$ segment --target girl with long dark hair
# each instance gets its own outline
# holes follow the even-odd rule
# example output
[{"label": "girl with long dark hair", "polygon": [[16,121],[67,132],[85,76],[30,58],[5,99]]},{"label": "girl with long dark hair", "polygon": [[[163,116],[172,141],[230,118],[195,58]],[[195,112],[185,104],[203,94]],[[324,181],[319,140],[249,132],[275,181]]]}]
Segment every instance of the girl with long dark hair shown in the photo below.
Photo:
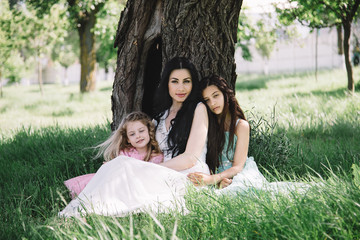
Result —
[{"label": "girl with long dark hair", "polygon": [[245,117],[244,113],[240,107],[236,99],[233,91],[224,79],[216,75],[203,78],[200,84],[200,91],[202,96],[202,100],[206,103],[209,114],[209,126],[207,162],[213,174],[211,175],[199,172],[188,174],[189,179],[196,185],[210,185],[214,184],[224,189],[217,190],[217,193],[232,193],[241,191],[246,192],[250,189],[255,189],[268,190],[272,192],[279,192],[288,193],[294,191],[307,191],[312,184],[297,182],[268,182],[258,169],[257,165],[252,157],[247,157],[249,144],[250,130],[250,126]]},{"label": "girl with long dark hair", "polygon": [[202,184],[208,185],[213,184],[219,184],[221,188],[231,184],[232,179],[237,173],[241,172],[244,167],[247,157],[249,142],[250,126],[246,119],[243,111],[240,107],[236,99],[233,91],[224,79],[216,75],[203,78],[200,84],[200,91],[202,95],[203,102],[206,103],[209,111],[209,133],[208,142],[207,163],[213,175],[198,173],[190,174],[189,177],[195,185]]}]

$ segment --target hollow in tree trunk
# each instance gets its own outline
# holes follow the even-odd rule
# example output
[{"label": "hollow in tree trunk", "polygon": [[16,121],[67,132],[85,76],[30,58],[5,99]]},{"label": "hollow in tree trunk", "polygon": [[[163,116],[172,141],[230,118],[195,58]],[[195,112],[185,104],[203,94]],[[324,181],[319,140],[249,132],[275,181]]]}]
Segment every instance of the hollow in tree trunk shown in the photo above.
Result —
[{"label": "hollow in tree trunk", "polygon": [[114,46],[118,48],[117,69],[116,69],[111,100],[113,116],[112,128],[114,131],[125,115],[133,110],[141,110],[152,116],[152,103],[154,92],[159,82],[162,68],[167,61],[176,56],[184,56],[189,58],[194,64],[200,73],[200,77],[215,73],[225,78],[234,89],[236,79],[234,54],[235,48],[238,19],[242,3],[242,0],[204,0],[200,1],[190,0],[128,0],[127,5],[121,15]]}]

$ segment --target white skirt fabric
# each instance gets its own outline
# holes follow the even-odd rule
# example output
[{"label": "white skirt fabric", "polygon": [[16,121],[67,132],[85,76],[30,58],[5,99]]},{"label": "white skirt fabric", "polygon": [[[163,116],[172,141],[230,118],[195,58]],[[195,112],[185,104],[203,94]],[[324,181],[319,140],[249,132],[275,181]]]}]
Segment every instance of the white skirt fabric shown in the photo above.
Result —
[{"label": "white skirt fabric", "polygon": [[130,213],[134,213],[146,211],[161,212],[169,210],[182,210],[186,211],[183,197],[186,192],[186,188],[189,183],[185,174],[153,163],[146,162],[125,156],[120,156],[103,165],[79,195],[68,204],[58,215],[63,217],[80,216],[83,214],[92,213],[109,216],[124,216]]}]

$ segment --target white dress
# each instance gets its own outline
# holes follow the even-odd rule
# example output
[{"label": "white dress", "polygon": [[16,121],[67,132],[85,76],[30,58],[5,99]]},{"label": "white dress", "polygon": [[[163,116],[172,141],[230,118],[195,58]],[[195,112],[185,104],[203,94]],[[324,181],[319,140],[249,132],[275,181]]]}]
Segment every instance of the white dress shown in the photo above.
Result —
[{"label": "white dress", "polygon": [[[59,214],[59,216],[80,216],[81,214],[92,213],[109,216],[123,216],[132,213],[147,211],[162,212],[169,210],[186,210],[184,203],[184,196],[186,192],[186,186],[191,183],[187,178],[187,173],[194,172],[201,172],[209,174],[209,169],[205,162],[207,148],[205,142],[202,153],[194,167],[180,172],[152,163],[142,161],[125,156],[120,156],[101,166],[95,175],[79,195],[68,204]],[[156,133],[156,138],[160,145],[161,150],[164,152],[164,161],[171,159],[171,152],[168,151],[167,138],[169,133],[165,127],[165,114],[163,119],[160,120]]]}]

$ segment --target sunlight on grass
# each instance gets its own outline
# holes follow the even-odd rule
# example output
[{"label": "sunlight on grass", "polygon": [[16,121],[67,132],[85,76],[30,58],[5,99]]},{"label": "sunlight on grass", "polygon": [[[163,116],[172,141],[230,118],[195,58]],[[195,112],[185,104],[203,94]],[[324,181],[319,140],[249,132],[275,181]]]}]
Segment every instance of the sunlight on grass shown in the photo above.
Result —
[{"label": "sunlight on grass", "polygon": [[[298,129],[308,126],[315,126],[324,124],[328,125],[332,125],[339,119],[345,119],[351,122],[359,122],[360,118],[360,96],[358,90],[353,96],[349,96],[347,91],[346,72],[341,69],[337,70],[319,72],[318,82],[316,81],[313,73],[305,73],[294,75],[278,75],[266,77],[267,76],[250,76],[242,75],[238,77],[237,86],[237,99],[244,110],[259,115],[268,119],[274,113],[280,127]],[[251,81],[260,82],[259,88],[251,87],[248,90],[247,86]],[[354,73],[355,79],[359,79],[360,70],[356,67]]]},{"label": "sunlight on grass", "polygon": [[99,81],[96,92],[81,94],[78,85],[63,86],[58,84],[56,85],[44,85],[44,95],[42,96],[37,85],[27,86],[7,86],[3,88],[4,96],[1,100],[0,113],[0,135],[9,135],[11,131],[24,127],[31,127],[36,128],[54,125],[77,127],[101,124],[111,121],[112,116],[111,109],[111,101],[112,81]]}]

